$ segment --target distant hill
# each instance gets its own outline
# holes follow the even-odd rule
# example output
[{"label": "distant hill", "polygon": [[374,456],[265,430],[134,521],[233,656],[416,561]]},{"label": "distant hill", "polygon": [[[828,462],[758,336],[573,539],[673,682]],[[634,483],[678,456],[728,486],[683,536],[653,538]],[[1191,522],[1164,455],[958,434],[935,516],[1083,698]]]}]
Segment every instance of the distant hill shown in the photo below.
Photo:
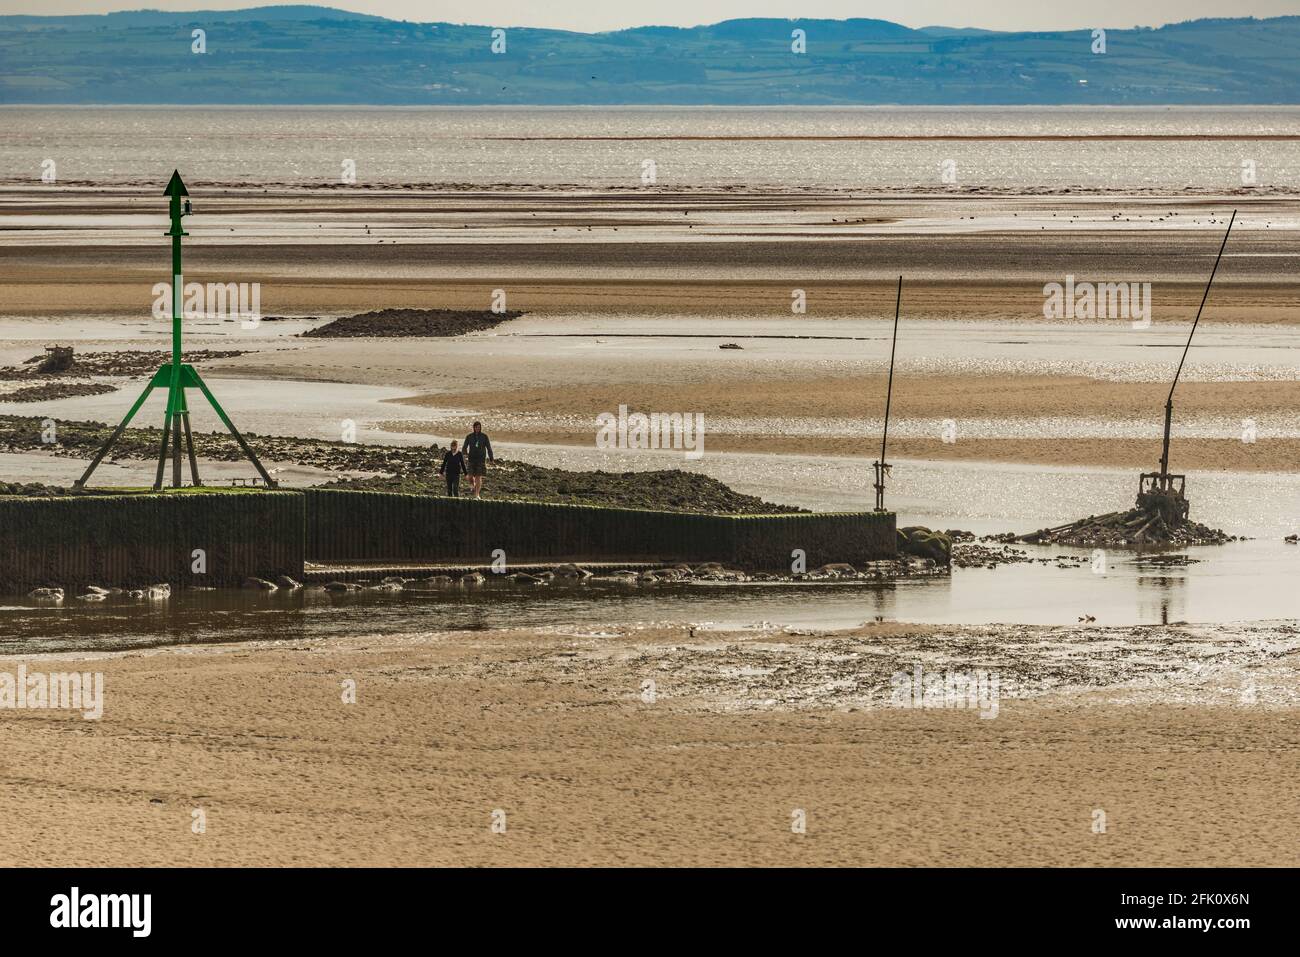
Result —
[{"label": "distant hill", "polygon": [[[1300,17],[1196,20],[1155,29],[1107,30],[1105,54],[1093,54],[1090,31],[1010,33],[940,27],[910,28],[878,19],[812,20],[742,19],[693,28],[645,27],[598,34],[527,28],[507,28],[505,53],[491,52],[492,27],[396,21],[321,7],[274,6],[229,12],[170,13],[142,11],[95,16],[0,16],[0,103],[135,104],[703,104],[734,105],[959,104],[1300,104]],[[191,53],[193,29],[206,31],[206,54]],[[806,54],[792,53],[791,32],[806,32]]]}]

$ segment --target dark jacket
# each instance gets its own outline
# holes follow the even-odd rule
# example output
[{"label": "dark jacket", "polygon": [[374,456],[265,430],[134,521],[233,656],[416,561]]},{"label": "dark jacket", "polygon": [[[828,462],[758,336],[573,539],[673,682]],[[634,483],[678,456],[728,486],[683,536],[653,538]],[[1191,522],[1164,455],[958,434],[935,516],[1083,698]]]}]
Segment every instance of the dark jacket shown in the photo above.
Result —
[{"label": "dark jacket", "polygon": [[487,434],[482,432],[475,433],[471,432],[466,438],[463,444],[463,452],[468,459],[482,461],[485,457],[489,460],[494,460],[493,452]]},{"label": "dark jacket", "polygon": [[455,453],[448,451],[444,456],[442,463],[438,471],[440,475],[445,474],[452,476],[458,476],[467,472],[463,454],[459,451]]}]

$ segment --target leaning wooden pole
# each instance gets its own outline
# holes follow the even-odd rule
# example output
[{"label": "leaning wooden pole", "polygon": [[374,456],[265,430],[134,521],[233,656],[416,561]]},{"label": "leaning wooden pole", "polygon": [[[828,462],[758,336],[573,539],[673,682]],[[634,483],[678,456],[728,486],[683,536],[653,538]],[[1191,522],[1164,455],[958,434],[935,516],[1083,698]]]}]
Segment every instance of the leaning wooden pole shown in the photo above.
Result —
[{"label": "leaning wooden pole", "polygon": [[888,429],[892,396],[892,382],[894,370],[898,327],[901,304],[901,290],[903,277],[899,275],[896,297],[896,305],[887,384],[887,392],[880,458],[873,465],[875,476],[875,511],[884,511],[884,477],[889,470],[886,455]]},{"label": "leaning wooden pole", "polygon": [[1174,378],[1166,401],[1162,452],[1160,464],[1160,476],[1167,476],[1171,432],[1172,410],[1172,401],[1192,340],[1208,298],[1209,293],[1226,246],[1235,219],[1236,211],[1234,209],[1205,289],[1202,300],[1190,331]]}]

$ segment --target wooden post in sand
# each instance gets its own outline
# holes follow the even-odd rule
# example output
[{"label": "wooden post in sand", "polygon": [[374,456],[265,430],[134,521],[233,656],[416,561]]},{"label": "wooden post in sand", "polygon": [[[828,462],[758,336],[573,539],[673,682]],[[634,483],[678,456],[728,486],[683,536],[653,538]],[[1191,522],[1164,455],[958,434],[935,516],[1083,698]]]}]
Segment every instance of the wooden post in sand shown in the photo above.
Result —
[{"label": "wooden post in sand", "polygon": [[875,511],[884,511],[884,478],[890,471],[886,456],[887,437],[892,393],[892,384],[901,300],[902,275],[898,280],[895,317],[893,331],[887,387],[887,395],[882,436],[881,454],[879,460],[873,463],[875,498]]}]

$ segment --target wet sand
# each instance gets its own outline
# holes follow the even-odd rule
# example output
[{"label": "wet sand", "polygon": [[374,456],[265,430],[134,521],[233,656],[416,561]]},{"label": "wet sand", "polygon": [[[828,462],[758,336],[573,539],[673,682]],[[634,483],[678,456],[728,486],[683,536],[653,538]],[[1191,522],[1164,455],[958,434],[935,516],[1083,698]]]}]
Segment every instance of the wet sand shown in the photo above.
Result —
[{"label": "wet sand", "polygon": [[[391,257],[391,249],[307,247],[297,264],[277,260],[284,250],[261,253],[258,264],[217,263],[188,265],[185,278],[191,282],[227,282],[232,274],[260,284],[263,315],[337,317],[386,308],[484,309],[490,307],[493,289],[505,288],[510,307],[538,317],[582,311],[611,317],[656,315],[739,317],[760,322],[766,319],[789,319],[792,289],[805,291],[809,319],[892,317],[896,276],[909,266],[903,260],[856,280],[826,279],[793,270],[786,279],[734,280],[692,277],[658,280],[612,277],[591,280],[513,276],[503,265],[477,279],[350,276],[346,269],[377,265]],[[58,249],[41,256],[7,256],[0,250],[0,315],[26,317],[104,315],[148,320],[159,269],[156,253],[137,265],[50,266],[48,259],[77,259]],[[976,279],[932,279],[908,274],[904,301],[910,319],[979,320],[1043,323],[1044,284],[1065,279],[1043,271],[1042,278]],[[1214,293],[1214,323],[1300,325],[1296,307],[1298,287],[1286,282],[1227,282]],[[1177,279],[1152,286],[1153,325],[1185,326],[1192,320],[1204,289],[1204,280]],[[575,247],[565,258],[574,270],[592,262],[594,252]],[[327,268],[334,258],[344,261],[328,277],[309,274]],[[516,255],[515,251],[496,250],[504,261]],[[1131,281],[1127,273],[1114,281]],[[547,269],[544,263],[528,271]]]},{"label": "wet sand", "polygon": [[[1152,471],[1158,468],[1161,451],[1161,439],[1064,439],[1045,437],[1014,439],[975,437],[948,444],[941,439],[896,438],[889,441],[889,461],[911,459],[934,463],[957,461],[1069,466],[1122,467]],[[1233,439],[1180,439],[1177,446],[1179,459],[1171,462],[1171,469],[1222,470],[1249,472],[1280,472],[1292,470],[1300,459],[1300,439],[1260,440],[1248,445]],[[737,436],[710,432],[705,445],[713,452],[762,452],[803,457],[814,461],[824,453],[828,441],[823,437]],[[594,428],[584,431],[564,432],[514,431],[494,427],[493,436],[501,443],[549,444],[592,448]],[[384,428],[413,435],[446,436],[457,432],[464,415],[438,423],[431,424],[397,420],[383,423]],[[836,455],[879,456],[879,438],[838,438],[834,444]]]},{"label": "wet sand", "polygon": [[[413,437],[461,434],[466,413],[489,417],[499,442],[592,447],[594,415],[616,408],[704,413],[713,450],[814,454],[874,455],[884,390],[883,365],[897,273],[907,274],[892,454],[902,458],[1151,468],[1158,459],[1160,411],[1181,336],[1195,314],[1229,204],[1242,210],[1176,404],[1179,468],[1279,471],[1300,460],[1300,394],[1289,333],[1300,321],[1300,249],[1294,242],[1300,199],[1276,195],[1216,197],[1012,196],[859,196],[832,191],[337,190],[209,188],[186,251],[188,281],[260,281],[263,315],[322,318],[272,323],[248,333],[236,322],[190,322],[190,345],[236,345],[248,354],[212,365],[212,376],[392,387],[410,390],[414,418],[398,407],[365,423]],[[0,361],[20,362],[48,337],[40,320],[66,316],[87,348],[102,327],[109,347],[158,342],[166,330],[147,316],[163,250],[151,225],[152,196],[136,189],[9,189],[0,202],[14,226],[0,245],[0,311],[25,338],[0,342]],[[389,342],[301,340],[295,334],[329,318],[385,307],[485,308],[498,287],[525,316],[486,336]],[[1043,283],[1067,276],[1152,282],[1150,333],[1130,332],[1123,318],[1089,328],[1043,318]],[[807,293],[807,313],[790,313],[792,289]],[[1239,441],[1246,418],[1259,426],[1255,443]],[[940,436],[945,419],[956,422],[955,442]],[[78,417],[69,403],[49,405],[51,413]]]},{"label": "wet sand", "polygon": [[[69,865],[964,865],[1275,866],[1295,863],[1300,805],[1294,772],[1300,742],[1294,708],[1199,692],[1175,703],[1151,702],[1138,687],[1002,701],[996,718],[984,721],[975,710],[860,708],[794,698],[842,648],[820,636],[782,636],[795,649],[788,672],[766,675],[750,634],[689,633],[679,628],[610,629],[566,635],[562,630],[454,633],[178,649],[142,654],[28,660],[29,668],[102,670],[106,674],[104,717],[97,723],[54,712],[8,712],[0,727],[3,761],[2,863]],[[878,626],[861,635],[885,651],[917,626]],[[342,680],[356,680],[356,704],[341,701]],[[206,834],[192,833],[193,810],[206,813]],[[505,833],[492,833],[493,811],[504,811]],[[806,834],[790,830],[797,810],[805,812]],[[657,681],[653,703],[641,698],[647,677]],[[1093,833],[1097,810],[1105,812],[1106,833]]]},{"label": "wet sand", "polygon": [[[496,414],[494,433],[501,441],[592,446],[596,416],[625,404],[633,411],[702,410],[707,427],[707,447],[716,451],[744,451],[819,456],[827,454],[832,435],[811,425],[818,419],[842,423],[832,431],[835,455],[878,455],[886,382],[882,375],[838,379],[735,379],[721,371],[711,381],[649,382],[440,393],[399,400],[396,404],[433,409],[471,410],[486,417]],[[1153,468],[1160,456],[1159,413],[1168,390],[1167,383],[1112,382],[1082,377],[1025,376],[910,376],[898,382],[891,414],[896,417],[890,445],[893,456],[904,458],[1145,467]],[[1217,416],[1236,429],[1242,419],[1280,424],[1300,417],[1300,382],[1191,382],[1181,385],[1178,397],[1181,431],[1198,416]],[[1300,437],[1270,437],[1264,424],[1254,440],[1180,436],[1177,451],[1182,461],[1203,469],[1274,471],[1291,469],[1300,458]],[[1043,427],[1042,420],[1062,419],[1131,424],[1151,430],[1149,439],[1118,435],[1065,437]],[[397,419],[383,423],[386,429],[417,434],[448,434],[465,416],[459,412],[434,423]],[[981,436],[971,421],[993,421],[1021,437]],[[951,442],[941,436],[945,418],[956,423]],[[863,434],[846,434],[845,420],[858,420]],[[916,435],[928,425],[932,438]],[[1153,410],[1145,420],[1136,413]]]},{"label": "wet sand", "polygon": [[[1192,297],[1204,283],[1231,210],[1239,212],[1220,281],[1267,300],[1233,309],[1282,307],[1274,294],[1294,291],[1300,256],[1292,237],[1300,226],[1300,197],[1264,193],[1224,196],[987,195],[962,191],[930,195],[858,194],[838,191],[497,189],[451,190],[220,188],[190,184],[197,203],[185,252],[188,280],[262,282],[267,313],[358,312],[387,306],[477,308],[504,282],[517,308],[645,308],[713,313],[757,309],[788,313],[791,287],[810,290],[810,315],[871,308],[877,293],[862,286],[906,275],[910,283],[943,283],[931,297],[908,300],[950,318],[992,312],[1041,316],[1042,284],[1067,276],[1152,282],[1158,305]],[[60,188],[6,188],[0,196],[0,310],[19,315],[33,303],[37,313],[144,311],[148,287],[167,269],[166,249],[159,244],[157,198],[152,190]]]}]

